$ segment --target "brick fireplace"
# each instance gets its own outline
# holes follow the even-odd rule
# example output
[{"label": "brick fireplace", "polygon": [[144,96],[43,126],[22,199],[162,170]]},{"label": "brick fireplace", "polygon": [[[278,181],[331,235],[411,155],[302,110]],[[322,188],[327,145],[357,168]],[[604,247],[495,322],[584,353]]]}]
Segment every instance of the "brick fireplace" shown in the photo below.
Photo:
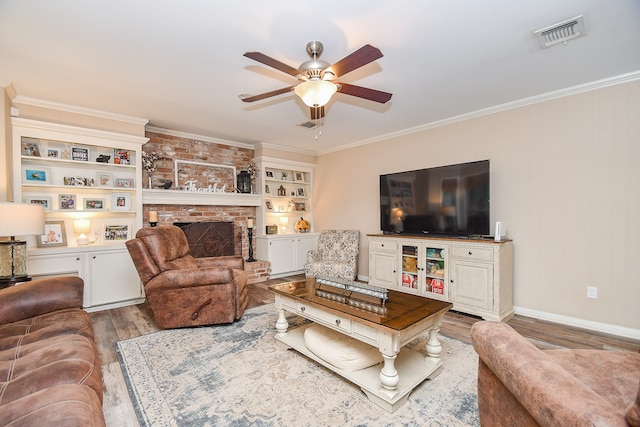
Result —
[{"label": "brick fireplace", "polygon": [[[158,226],[172,224],[178,222],[231,222],[239,238],[235,252],[247,259],[249,247],[247,232],[247,219],[256,217],[256,207],[260,202],[259,196],[250,194],[246,195],[236,194],[217,194],[213,193],[199,194],[171,189],[167,190],[156,188],[166,180],[174,180],[174,159],[222,165],[235,166],[238,172],[248,164],[253,157],[253,150],[205,141],[151,132],[146,133],[150,140],[143,148],[146,153],[157,152],[162,156],[158,163],[157,171],[151,174],[155,189],[143,189],[143,223],[148,227],[148,211],[153,210],[158,211]],[[268,279],[270,270],[268,261],[245,263],[245,269],[249,277],[249,283],[255,283]]]}]

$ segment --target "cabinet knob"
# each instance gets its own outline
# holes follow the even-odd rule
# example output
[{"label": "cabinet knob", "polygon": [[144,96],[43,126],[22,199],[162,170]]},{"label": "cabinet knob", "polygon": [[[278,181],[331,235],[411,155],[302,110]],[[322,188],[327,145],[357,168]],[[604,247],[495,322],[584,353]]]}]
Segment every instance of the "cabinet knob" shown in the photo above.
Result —
[{"label": "cabinet knob", "polygon": [[96,256],[95,255],[91,258],[96,259]]},{"label": "cabinet knob", "polygon": [[80,257],[76,257],[76,261],[79,261],[80,259]]},{"label": "cabinet knob", "polygon": [[336,319],[335,322],[337,326],[339,326],[341,322],[341,321],[340,319]]},{"label": "cabinet knob", "polygon": [[382,244],[381,243],[381,247],[384,247],[386,245]]},{"label": "cabinet knob", "polygon": [[468,254],[471,255],[472,255],[472,251],[469,251]]},{"label": "cabinet knob", "polygon": [[305,311],[305,307],[303,306],[299,309],[303,312]]}]

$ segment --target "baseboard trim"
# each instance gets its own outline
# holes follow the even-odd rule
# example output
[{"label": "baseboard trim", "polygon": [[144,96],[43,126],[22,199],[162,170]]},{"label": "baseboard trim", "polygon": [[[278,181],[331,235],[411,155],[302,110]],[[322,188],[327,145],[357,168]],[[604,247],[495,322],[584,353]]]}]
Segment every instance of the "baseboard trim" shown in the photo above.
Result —
[{"label": "baseboard trim", "polygon": [[631,328],[591,321],[583,319],[555,314],[521,307],[514,307],[515,314],[561,324],[595,331],[633,339],[640,340],[640,330]]}]

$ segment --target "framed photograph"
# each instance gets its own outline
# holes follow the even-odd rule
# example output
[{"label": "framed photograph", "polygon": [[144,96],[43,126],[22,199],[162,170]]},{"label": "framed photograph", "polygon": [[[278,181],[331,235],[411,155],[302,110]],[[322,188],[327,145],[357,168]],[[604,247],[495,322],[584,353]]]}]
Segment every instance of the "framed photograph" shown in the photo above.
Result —
[{"label": "framed photograph", "polygon": [[270,170],[265,170],[266,178],[273,179],[274,177],[274,172]]},{"label": "framed photograph", "polygon": [[270,196],[271,192],[271,189],[269,184],[265,184],[265,194],[269,194]]},{"label": "framed photograph", "polygon": [[105,200],[100,198],[86,198],[83,200],[84,204],[84,210],[98,211],[102,211],[106,208],[105,204]]},{"label": "framed photograph", "polygon": [[116,178],[115,183],[117,188],[133,188],[134,186],[134,180],[131,178]]},{"label": "framed photograph", "polygon": [[267,211],[272,212],[274,211],[274,207],[272,201],[270,199],[266,199],[265,201],[266,209]]},{"label": "framed photograph", "polygon": [[305,189],[303,188],[297,188],[297,197],[305,197]]},{"label": "framed photograph", "polygon": [[49,184],[50,182],[50,173],[49,169],[45,168],[40,168],[36,169],[26,168],[25,170],[24,177],[26,182],[30,183]]},{"label": "framed photograph", "polygon": [[29,204],[43,205],[45,210],[51,210],[51,208],[52,202],[51,197],[45,196],[27,196],[25,201]]},{"label": "framed photograph", "polygon": [[295,211],[298,212],[303,212],[306,210],[305,207],[305,203],[303,202],[296,202],[295,205]]},{"label": "framed photograph", "polygon": [[45,233],[37,238],[37,246],[41,248],[48,247],[63,246],[67,246],[66,234],[64,221],[45,221]]},{"label": "framed photograph", "polygon": [[96,176],[96,185],[99,187],[113,187],[114,185],[114,177],[112,173],[108,172],[98,172]]},{"label": "framed photograph", "polygon": [[108,242],[123,241],[128,240],[130,228],[128,224],[118,224],[116,225],[105,225],[103,235],[103,241]]},{"label": "framed photograph", "polygon": [[60,150],[58,149],[47,149],[47,157],[50,158],[59,158],[60,156]]},{"label": "framed photograph", "polygon": [[304,182],[304,174],[305,173],[301,172],[294,171],[294,181],[299,182]]},{"label": "framed photograph", "polygon": [[130,163],[130,152],[129,150],[119,149],[115,149],[114,152],[114,164],[129,165]]},{"label": "framed photograph", "polygon": [[114,193],[112,197],[112,210],[117,211],[129,211],[132,209],[131,200],[131,195],[127,193]]},{"label": "framed photograph", "polygon": [[71,158],[72,160],[89,162],[89,149],[84,147],[71,147]]},{"label": "framed photograph", "polygon": [[25,156],[29,156],[40,157],[40,151],[39,146],[36,142],[23,141],[22,144],[22,155]]},{"label": "framed photograph", "polygon": [[59,210],[76,210],[76,195],[74,194],[59,194]]}]

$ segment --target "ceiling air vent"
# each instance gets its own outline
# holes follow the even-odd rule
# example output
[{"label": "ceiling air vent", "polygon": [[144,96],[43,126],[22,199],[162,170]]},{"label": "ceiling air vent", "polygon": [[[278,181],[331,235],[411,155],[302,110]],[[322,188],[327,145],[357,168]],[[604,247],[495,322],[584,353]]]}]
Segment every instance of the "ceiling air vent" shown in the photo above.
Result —
[{"label": "ceiling air vent", "polygon": [[310,121],[309,121],[298,124],[297,126],[304,127],[309,129],[313,129],[318,126],[318,124]]},{"label": "ceiling air vent", "polygon": [[564,21],[542,29],[534,31],[534,33],[543,48],[547,48],[560,43],[565,43],[570,40],[583,36],[585,34],[583,16],[581,15],[565,21]]}]

